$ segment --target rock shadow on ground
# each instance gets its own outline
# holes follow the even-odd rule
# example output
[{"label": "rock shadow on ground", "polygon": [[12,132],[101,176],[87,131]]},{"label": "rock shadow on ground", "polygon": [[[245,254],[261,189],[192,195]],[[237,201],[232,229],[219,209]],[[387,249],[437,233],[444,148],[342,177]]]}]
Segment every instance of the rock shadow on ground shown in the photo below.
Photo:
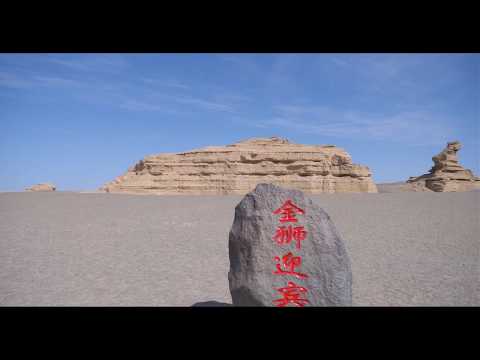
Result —
[{"label": "rock shadow on ground", "polygon": [[213,301],[198,302],[192,305],[192,307],[230,307],[234,305],[232,304],[215,301],[211,300]]}]

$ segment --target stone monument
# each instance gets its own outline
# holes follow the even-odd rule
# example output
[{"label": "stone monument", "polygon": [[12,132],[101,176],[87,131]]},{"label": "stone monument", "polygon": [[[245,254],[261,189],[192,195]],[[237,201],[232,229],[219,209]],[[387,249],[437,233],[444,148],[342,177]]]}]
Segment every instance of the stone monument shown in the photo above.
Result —
[{"label": "stone monument", "polygon": [[271,184],[259,184],[252,192],[248,193],[236,207],[234,220],[229,237],[229,247],[230,269],[228,277],[232,299],[235,306],[276,306],[280,307],[291,306],[352,306],[352,277],[350,261],[343,242],[328,214],[299,190],[281,188]]}]

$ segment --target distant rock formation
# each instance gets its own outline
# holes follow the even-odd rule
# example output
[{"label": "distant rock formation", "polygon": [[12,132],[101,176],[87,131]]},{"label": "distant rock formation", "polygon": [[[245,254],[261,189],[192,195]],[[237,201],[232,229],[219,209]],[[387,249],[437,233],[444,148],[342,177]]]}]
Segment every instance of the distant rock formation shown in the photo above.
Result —
[{"label": "distant rock formation", "polygon": [[47,183],[43,183],[41,184],[37,184],[32,186],[32,187],[24,189],[27,191],[37,192],[42,191],[56,191],[56,189],[55,185]]},{"label": "distant rock formation", "polygon": [[350,155],[342,149],[333,145],[315,146],[294,144],[285,139],[273,137],[251,139],[225,146],[213,146],[177,154],[165,153],[146,157],[128,170],[127,173],[106,184],[100,190],[110,192],[165,194],[245,194],[252,190],[260,183],[270,183],[280,186],[290,187],[309,193],[362,192],[377,192],[369,167],[353,164]]},{"label": "distant rock formation", "polygon": [[473,174],[471,170],[463,168],[458,162],[457,153],[462,147],[459,141],[447,142],[447,147],[440,153],[432,158],[434,165],[427,174],[417,177],[410,177],[406,182],[411,184],[414,190],[419,191],[431,190],[437,192],[446,192],[469,191],[480,187],[480,179]]}]

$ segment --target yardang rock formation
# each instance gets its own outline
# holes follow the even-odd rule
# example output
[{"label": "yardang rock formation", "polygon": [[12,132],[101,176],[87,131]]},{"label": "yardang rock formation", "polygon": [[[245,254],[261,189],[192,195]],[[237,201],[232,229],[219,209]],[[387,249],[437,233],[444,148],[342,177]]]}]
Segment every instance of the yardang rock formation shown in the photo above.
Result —
[{"label": "yardang rock formation", "polygon": [[252,190],[260,183],[271,183],[278,186],[290,187],[309,193],[362,192],[377,192],[369,167],[353,164],[350,155],[342,149],[331,145],[317,146],[294,144],[285,139],[274,137],[250,139],[226,146],[213,146],[177,154],[165,153],[146,157],[128,170],[126,174],[120,176],[100,189],[107,192],[120,193],[183,194],[245,194]]},{"label": "yardang rock formation", "polygon": [[56,189],[55,185],[47,183],[43,183],[41,184],[37,184],[25,189],[25,191],[35,192],[42,191],[55,191]]},{"label": "yardang rock formation", "polygon": [[431,190],[437,192],[446,192],[469,191],[480,187],[480,179],[473,174],[471,170],[463,168],[458,162],[457,153],[462,147],[459,141],[447,142],[447,147],[440,153],[432,158],[434,165],[427,174],[417,177],[410,177],[407,181],[418,191],[426,191]]}]

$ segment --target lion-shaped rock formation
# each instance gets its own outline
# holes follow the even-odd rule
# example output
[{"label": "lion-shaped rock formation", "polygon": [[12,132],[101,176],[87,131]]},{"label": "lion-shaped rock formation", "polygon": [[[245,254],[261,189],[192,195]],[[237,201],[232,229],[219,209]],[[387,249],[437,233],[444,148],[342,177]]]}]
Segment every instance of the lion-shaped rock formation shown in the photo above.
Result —
[{"label": "lion-shaped rock formation", "polygon": [[461,148],[461,143],[457,141],[447,142],[447,147],[440,153],[432,158],[434,165],[427,174],[416,177],[411,177],[406,181],[417,191],[453,192],[462,191],[469,191],[480,187],[480,179],[473,174],[471,170],[463,168],[458,161],[457,153]]}]

